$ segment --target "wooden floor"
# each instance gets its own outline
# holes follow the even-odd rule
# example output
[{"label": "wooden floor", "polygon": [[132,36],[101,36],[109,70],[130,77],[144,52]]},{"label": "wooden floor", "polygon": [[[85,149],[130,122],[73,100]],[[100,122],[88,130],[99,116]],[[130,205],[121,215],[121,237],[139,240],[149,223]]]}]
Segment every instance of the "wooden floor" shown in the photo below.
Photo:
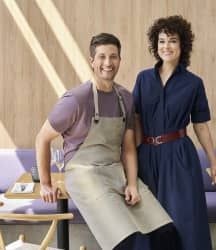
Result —
[{"label": "wooden floor", "polygon": [[216,250],[216,223],[212,223],[210,224],[211,236],[213,248],[213,250]]}]

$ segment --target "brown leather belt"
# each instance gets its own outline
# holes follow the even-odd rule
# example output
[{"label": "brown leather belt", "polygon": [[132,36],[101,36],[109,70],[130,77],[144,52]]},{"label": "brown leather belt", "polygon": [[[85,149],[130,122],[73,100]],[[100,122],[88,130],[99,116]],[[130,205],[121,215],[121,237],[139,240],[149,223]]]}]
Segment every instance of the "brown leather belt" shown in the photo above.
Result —
[{"label": "brown leather belt", "polygon": [[186,128],[182,129],[181,129],[175,132],[170,132],[172,133],[165,134],[158,136],[154,137],[150,136],[146,136],[144,135],[143,137],[143,141],[141,141],[145,144],[150,144],[156,146],[157,146],[164,143],[178,139],[184,137],[186,134]]}]

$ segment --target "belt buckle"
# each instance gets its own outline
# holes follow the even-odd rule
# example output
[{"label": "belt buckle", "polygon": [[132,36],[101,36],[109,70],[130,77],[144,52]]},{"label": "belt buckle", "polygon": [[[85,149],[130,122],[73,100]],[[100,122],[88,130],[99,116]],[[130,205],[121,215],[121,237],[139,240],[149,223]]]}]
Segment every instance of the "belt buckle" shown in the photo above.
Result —
[{"label": "belt buckle", "polygon": [[155,142],[155,137],[149,137],[148,136],[147,141],[149,144],[153,144],[154,146]]},{"label": "belt buckle", "polygon": [[163,142],[160,141],[161,137],[162,136],[158,136],[156,137],[148,137],[147,142],[148,140],[148,143],[153,145],[156,146],[157,146],[163,143]]},{"label": "belt buckle", "polygon": [[163,143],[161,140],[160,142],[161,136],[158,136],[154,138],[154,145],[157,146]]}]

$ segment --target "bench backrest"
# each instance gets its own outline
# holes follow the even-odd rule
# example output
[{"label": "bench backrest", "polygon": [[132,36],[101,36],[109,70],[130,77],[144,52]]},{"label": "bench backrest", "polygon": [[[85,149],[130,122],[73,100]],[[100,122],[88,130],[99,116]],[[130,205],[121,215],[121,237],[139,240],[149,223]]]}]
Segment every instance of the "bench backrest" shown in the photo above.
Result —
[{"label": "bench backrest", "polygon": [[210,167],[210,164],[208,159],[203,149],[202,150],[201,148],[197,150],[199,158],[201,163],[203,179],[204,183],[204,187],[205,191],[211,192],[215,192],[216,190],[216,185],[212,185],[211,179],[207,173],[206,170],[206,168]]},{"label": "bench backrest", "polygon": [[[22,173],[26,172],[30,172],[31,168],[35,165],[36,165],[36,157],[35,150],[33,149],[0,149],[0,167],[1,171],[0,178],[0,192],[5,192],[17,179]],[[205,191],[216,191],[216,186],[212,186],[211,181],[205,169],[210,166],[210,164],[205,153],[202,149],[198,149],[198,154],[201,164]]]},{"label": "bench backrest", "polygon": [[0,149],[0,167],[1,171],[0,178],[0,192],[5,192],[19,177],[22,173],[30,171],[32,166],[36,165],[36,161],[35,150],[33,149]]}]

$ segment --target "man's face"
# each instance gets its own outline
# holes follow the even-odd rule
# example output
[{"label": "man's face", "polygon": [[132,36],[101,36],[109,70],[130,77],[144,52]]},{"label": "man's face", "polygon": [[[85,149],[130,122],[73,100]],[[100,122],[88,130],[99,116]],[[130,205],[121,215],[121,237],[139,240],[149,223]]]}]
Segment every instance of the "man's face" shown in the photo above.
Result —
[{"label": "man's face", "polygon": [[95,50],[95,54],[94,58],[90,57],[90,62],[95,75],[96,76],[98,80],[108,81],[112,81],[117,73],[119,68],[120,62],[120,58],[119,54],[118,49],[115,45],[109,44],[107,45],[101,45],[97,46]]}]

